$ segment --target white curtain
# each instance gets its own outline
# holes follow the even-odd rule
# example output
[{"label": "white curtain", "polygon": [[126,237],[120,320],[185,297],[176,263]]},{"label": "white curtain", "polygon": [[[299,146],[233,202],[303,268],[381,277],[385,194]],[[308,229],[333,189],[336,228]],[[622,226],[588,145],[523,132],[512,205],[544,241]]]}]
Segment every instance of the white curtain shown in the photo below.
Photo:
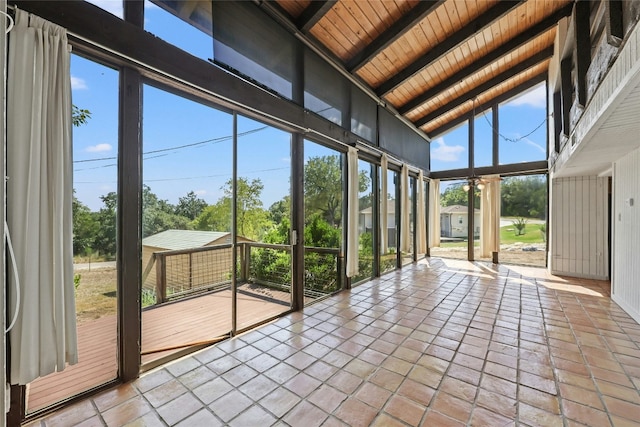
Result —
[{"label": "white curtain", "polygon": [[422,171],[420,171],[418,176],[417,191],[417,222],[416,227],[417,249],[417,253],[422,254],[426,254],[427,242],[426,224],[425,201],[424,177]]},{"label": "white curtain", "polygon": [[[64,369],[66,364],[77,364],[77,346],[73,273],[72,240],[72,184],[70,54],[67,42],[66,30],[35,16],[16,9],[15,26],[10,34],[8,67],[7,166],[9,178],[7,188],[7,215],[17,264],[21,295],[18,320],[10,333],[11,351],[11,384],[26,384],[38,377]],[[16,310],[15,277],[11,273],[9,285],[13,296],[10,306],[11,314]]]},{"label": "white curtain", "polygon": [[440,237],[441,233],[440,228],[440,180],[436,179],[431,179],[429,183],[429,224],[428,231],[429,235],[428,242],[429,248],[438,247],[440,246]]},{"label": "white curtain", "polygon": [[408,166],[403,163],[401,170],[401,225],[400,248],[401,252],[410,252],[410,221],[411,207],[409,201],[409,183]]},{"label": "white curtain", "polygon": [[381,159],[381,172],[380,177],[381,181],[380,202],[380,236],[381,254],[385,254],[388,250],[388,181],[387,177],[388,173],[388,156],[383,153]]},{"label": "white curtain", "polygon": [[347,207],[347,236],[346,273],[347,277],[353,277],[357,275],[359,271],[358,265],[359,245],[358,236],[359,196],[358,156],[356,148],[350,147],[347,154],[347,174],[348,172],[347,191],[348,200]]},{"label": "white curtain", "polygon": [[499,175],[490,175],[481,177],[484,182],[484,187],[481,191],[481,205],[480,209],[481,217],[480,240],[480,256],[486,258],[492,256],[492,252],[498,252],[500,244],[500,179]]}]

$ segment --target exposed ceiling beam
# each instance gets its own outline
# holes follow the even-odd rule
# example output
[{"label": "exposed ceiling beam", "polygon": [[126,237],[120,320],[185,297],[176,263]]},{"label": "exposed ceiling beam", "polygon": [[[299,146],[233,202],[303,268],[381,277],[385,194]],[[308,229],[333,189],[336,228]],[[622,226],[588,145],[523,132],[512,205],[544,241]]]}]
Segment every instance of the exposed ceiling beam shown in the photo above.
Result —
[{"label": "exposed ceiling beam", "polygon": [[555,26],[559,20],[571,14],[573,4],[568,4],[551,15],[518,35],[504,44],[463,69],[455,73],[441,82],[405,104],[398,109],[399,113],[404,115],[428,101],[437,95],[484,68],[490,64],[508,55],[549,30]]},{"label": "exposed ceiling beam", "polygon": [[349,72],[354,73],[372,59],[379,53],[411,30],[417,25],[428,15],[446,0],[422,0],[408,12],[402,16],[361,51],[357,53],[346,63],[346,67]]},{"label": "exposed ceiling beam", "polygon": [[[476,111],[484,111],[496,104],[506,101],[542,82],[547,79],[547,71],[545,71],[536,75],[530,79],[524,82],[512,89],[480,105],[475,108]],[[438,137],[442,134],[454,128],[464,121],[468,120],[471,115],[471,112],[470,112],[450,121],[428,133],[431,140]]]},{"label": "exposed ceiling beam", "polygon": [[315,0],[310,2],[309,6],[307,6],[296,20],[296,25],[302,32],[306,33],[329,11],[337,2],[337,0]]},{"label": "exposed ceiling beam", "polygon": [[550,47],[524,60],[485,82],[477,86],[455,99],[414,122],[417,127],[421,127],[442,115],[458,107],[464,103],[473,99],[481,94],[529,69],[550,58],[553,54],[553,47]]},{"label": "exposed ceiling beam", "polygon": [[500,1],[493,7],[483,14],[464,26],[457,32],[448,37],[442,42],[438,44],[432,49],[379,86],[376,90],[376,94],[380,97],[384,96],[445,55],[449,52],[468,40],[498,20],[507,13],[523,3],[525,1]]}]

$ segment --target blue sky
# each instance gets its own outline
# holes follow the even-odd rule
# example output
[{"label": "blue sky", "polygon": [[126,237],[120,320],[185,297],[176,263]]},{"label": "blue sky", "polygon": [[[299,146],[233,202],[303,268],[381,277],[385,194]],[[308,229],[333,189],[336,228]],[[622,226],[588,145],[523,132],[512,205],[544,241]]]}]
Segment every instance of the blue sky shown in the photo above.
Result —
[{"label": "blue sky", "polygon": [[[143,180],[159,197],[173,203],[190,191],[194,191],[209,203],[215,203],[222,194],[221,188],[232,174],[232,117],[228,114],[146,85],[144,91],[143,137],[144,145]],[[117,152],[118,72],[74,55],[71,69],[74,105],[92,112],[90,123],[74,129],[74,185],[77,197],[94,211],[102,206],[99,196],[117,190],[116,161]],[[265,209],[289,193],[290,167],[290,134],[244,117],[239,117],[239,132],[244,135],[239,138],[238,174],[251,179],[260,178],[264,184],[263,203]],[[500,164],[546,159],[546,124],[524,138],[545,120],[545,88],[543,84],[500,106]],[[145,29],[204,60],[213,57],[213,43],[210,37],[146,1]],[[431,170],[444,170],[468,167],[468,129],[466,124],[433,141],[431,145]],[[491,111],[476,116],[476,166],[485,166],[491,163]],[[97,5],[118,16],[122,16],[122,0],[91,0]],[[332,154],[331,150],[316,144],[305,144],[305,157]]]}]

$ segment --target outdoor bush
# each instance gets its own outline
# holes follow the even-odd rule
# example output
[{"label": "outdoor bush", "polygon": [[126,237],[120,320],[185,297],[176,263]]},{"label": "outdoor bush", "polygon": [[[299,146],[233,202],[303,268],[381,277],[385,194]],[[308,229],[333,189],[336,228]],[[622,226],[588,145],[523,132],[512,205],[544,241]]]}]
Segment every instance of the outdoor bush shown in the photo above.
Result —
[{"label": "outdoor bush", "polygon": [[522,218],[517,218],[516,220],[512,221],[512,223],[515,229],[514,231],[516,236],[524,235],[525,234],[525,230],[527,223],[527,219],[520,217]]}]

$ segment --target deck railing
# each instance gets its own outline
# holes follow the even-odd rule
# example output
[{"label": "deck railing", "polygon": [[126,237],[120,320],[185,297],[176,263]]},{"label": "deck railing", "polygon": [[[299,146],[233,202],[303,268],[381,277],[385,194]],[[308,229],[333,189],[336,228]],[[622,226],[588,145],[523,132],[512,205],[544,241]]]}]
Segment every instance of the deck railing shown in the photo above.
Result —
[{"label": "deck railing", "polygon": [[[142,286],[142,302],[143,308],[203,292],[228,289],[231,284],[233,261],[231,243],[195,248],[154,252],[144,267]],[[247,283],[283,291],[290,292],[292,279],[291,262],[291,246],[256,242],[238,242],[235,248],[238,252],[237,263],[237,283],[241,285]],[[343,262],[338,248],[327,248],[305,247],[305,282],[304,291],[305,297],[314,299],[334,292],[342,288],[343,280],[342,268]]]}]

